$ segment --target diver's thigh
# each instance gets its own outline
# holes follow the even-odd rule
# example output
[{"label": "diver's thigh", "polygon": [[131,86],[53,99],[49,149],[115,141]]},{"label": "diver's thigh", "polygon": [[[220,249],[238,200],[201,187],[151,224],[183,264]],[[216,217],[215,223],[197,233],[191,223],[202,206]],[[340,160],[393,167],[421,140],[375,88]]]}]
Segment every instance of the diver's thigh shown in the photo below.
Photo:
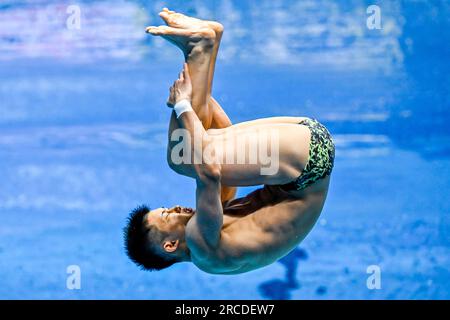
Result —
[{"label": "diver's thigh", "polygon": [[222,164],[222,184],[233,185],[239,186],[265,184],[280,184],[289,183],[300,175],[308,159],[310,132],[306,127],[295,124],[278,124],[257,124],[243,128],[231,127],[232,129],[213,136],[217,159]]},{"label": "diver's thigh", "polygon": [[275,117],[270,117],[257,119],[238,123],[234,124],[233,127],[239,129],[244,129],[248,127],[256,126],[257,125],[278,124],[298,124],[302,119],[306,119],[303,117],[298,117],[282,116],[279,116]]}]

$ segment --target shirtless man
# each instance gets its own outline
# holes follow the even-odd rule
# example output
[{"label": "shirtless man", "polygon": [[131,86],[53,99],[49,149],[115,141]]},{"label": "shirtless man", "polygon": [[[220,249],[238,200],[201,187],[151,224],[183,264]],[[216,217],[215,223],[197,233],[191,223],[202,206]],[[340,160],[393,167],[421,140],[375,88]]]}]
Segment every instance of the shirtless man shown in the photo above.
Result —
[{"label": "shirtless man", "polygon": [[[131,214],[125,230],[125,245],[129,257],[142,268],[149,270],[160,270],[178,262],[192,262],[203,271],[215,274],[236,274],[250,271],[270,264],[286,255],[297,246],[313,227],[321,212],[327,195],[334,158],[334,145],[328,132],[317,120],[297,117],[279,117],[262,119],[232,125],[222,108],[211,96],[211,89],[215,62],[223,29],[219,23],[191,18],[164,8],[160,15],[168,26],[148,27],[146,32],[162,37],[178,46],[183,52],[187,63],[170,90],[168,106],[173,108],[169,129],[168,158],[169,166],[178,173],[194,178],[196,182],[196,210],[179,206],[151,210],[144,206],[137,207]],[[235,164],[226,162],[218,156],[230,152],[238,157],[238,152],[228,140],[248,134],[258,135],[275,130],[278,148],[278,170],[273,174],[261,174],[263,163],[257,159],[255,163]],[[170,138],[177,129],[185,130],[193,136],[200,130],[201,148],[191,146],[189,161],[182,163],[173,161],[173,149],[176,143]],[[233,199],[235,191],[234,186],[246,186],[265,185],[242,198]],[[201,158],[209,147],[213,160],[194,162],[195,154]]]}]

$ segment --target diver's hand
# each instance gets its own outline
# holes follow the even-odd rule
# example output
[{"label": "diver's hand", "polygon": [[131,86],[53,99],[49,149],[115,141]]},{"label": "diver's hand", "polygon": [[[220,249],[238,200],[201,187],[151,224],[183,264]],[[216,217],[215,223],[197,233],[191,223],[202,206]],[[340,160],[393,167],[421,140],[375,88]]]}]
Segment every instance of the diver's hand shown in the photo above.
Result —
[{"label": "diver's hand", "polygon": [[167,106],[171,108],[178,102],[185,99],[191,102],[192,92],[192,85],[190,77],[187,63],[185,63],[182,71],[179,75],[179,77],[170,88],[170,92],[169,97],[167,102]]}]

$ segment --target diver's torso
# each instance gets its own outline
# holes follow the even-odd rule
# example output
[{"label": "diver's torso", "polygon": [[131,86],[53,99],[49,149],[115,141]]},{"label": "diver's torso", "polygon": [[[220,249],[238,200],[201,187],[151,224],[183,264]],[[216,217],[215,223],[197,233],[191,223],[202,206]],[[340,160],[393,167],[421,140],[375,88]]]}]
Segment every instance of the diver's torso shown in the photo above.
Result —
[{"label": "diver's torso", "polygon": [[201,269],[207,272],[222,274],[236,274],[250,271],[272,263],[287,254],[297,246],[311,230],[317,220],[324,205],[329,183],[329,177],[315,182],[322,185],[311,189],[299,196],[284,192],[278,186],[266,186],[251,193],[245,197],[233,200],[224,205],[224,218],[219,247],[205,255],[205,259],[193,257],[193,262]]}]

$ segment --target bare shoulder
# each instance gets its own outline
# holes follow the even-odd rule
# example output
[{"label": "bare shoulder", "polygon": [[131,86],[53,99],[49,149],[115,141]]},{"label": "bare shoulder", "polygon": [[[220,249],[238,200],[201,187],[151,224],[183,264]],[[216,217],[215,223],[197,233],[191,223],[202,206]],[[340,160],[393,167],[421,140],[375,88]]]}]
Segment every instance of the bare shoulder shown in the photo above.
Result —
[{"label": "bare shoulder", "polygon": [[200,231],[198,223],[195,214],[190,220],[186,226],[185,233],[185,237],[187,245],[191,252],[197,255],[200,253],[206,253],[209,249],[207,244]]},{"label": "bare shoulder", "polygon": [[243,261],[234,257],[233,253],[237,248],[236,246],[233,251],[227,250],[230,239],[229,235],[223,231],[221,233],[220,241],[217,247],[210,247],[200,234],[195,222],[191,220],[186,228],[186,240],[191,256],[191,261],[200,269],[208,273],[217,274],[228,274],[241,273],[237,271],[243,267]]},{"label": "bare shoulder", "polygon": [[185,231],[185,237],[187,245],[190,251],[192,257],[197,260],[204,260],[215,259],[215,255],[217,254],[219,242],[218,246],[213,246],[207,242],[200,229],[199,226],[198,220],[195,215],[190,220],[187,225]]}]

